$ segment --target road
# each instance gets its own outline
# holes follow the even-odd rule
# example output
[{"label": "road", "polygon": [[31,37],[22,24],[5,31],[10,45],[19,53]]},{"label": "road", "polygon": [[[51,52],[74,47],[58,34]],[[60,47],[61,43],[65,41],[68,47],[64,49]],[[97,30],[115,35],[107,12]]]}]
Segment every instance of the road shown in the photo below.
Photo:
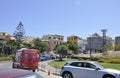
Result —
[{"label": "road", "polygon": [[12,68],[12,61],[0,61],[0,69],[3,68]]},{"label": "road", "polygon": [[[57,76],[52,74],[53,72],[52,70],[52,73],[51,71],[49,75],[47,69],[49,69],[49,66],[47,65],[49,61],[48,62],[46,61],[44,62],[39,62],[39,66],[40,70],[35,72],[37,73],[44,77],[45,78],[63,78],[59,76]],[[12,61],[1,61],[0,64],[0,69],[6,69],[11,68],[12,70]],[[41,66],[45,66],[44,70],[43,67],[41,70]],[[52,69],[54,70],[54,68]],[[51,68],[51,67],[50,66],[50,68]]]}]

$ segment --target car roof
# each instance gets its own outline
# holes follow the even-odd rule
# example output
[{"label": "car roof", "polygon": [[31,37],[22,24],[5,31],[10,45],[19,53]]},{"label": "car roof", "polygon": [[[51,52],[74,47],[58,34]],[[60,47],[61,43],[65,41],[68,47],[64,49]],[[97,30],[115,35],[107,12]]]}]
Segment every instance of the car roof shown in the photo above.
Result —
[{"label": "car roof", "polygon": [[91,61],[79,60],[75,60],[73,61],[69,61],[66,63],[70,63],[68,64],[75,62],[81,62],[92,63],[96,63],[92,61]]},{"label": "car roof", "polygon": [[31,71],[19,69],[0,69],[0,77],[3,78],[11,78],[24,75],[27,74],[25,75],[30,74],[34,72]]}]

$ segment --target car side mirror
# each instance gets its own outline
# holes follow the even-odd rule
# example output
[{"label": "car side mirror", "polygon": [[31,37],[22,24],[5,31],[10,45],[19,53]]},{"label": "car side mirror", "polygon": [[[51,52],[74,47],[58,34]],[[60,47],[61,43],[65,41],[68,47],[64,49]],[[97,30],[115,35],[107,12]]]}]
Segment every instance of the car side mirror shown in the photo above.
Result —
[{"label": "car side mirror", "polygon": [[97,71],[101,69],[99,68],[94,69]]}]

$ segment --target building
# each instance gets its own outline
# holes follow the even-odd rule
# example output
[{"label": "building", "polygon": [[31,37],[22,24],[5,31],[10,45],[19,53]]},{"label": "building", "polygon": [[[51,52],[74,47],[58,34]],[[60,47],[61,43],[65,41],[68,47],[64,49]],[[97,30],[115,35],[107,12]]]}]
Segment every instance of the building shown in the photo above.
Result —
[{"label": "building", "polygon": [[54,51],[54,50],[56,46],[56,45],[64,43],[64,36],[60,35],[54,35],[48,34],[50,35],[45,35],[40,39],[43,41],[47,42],[49,46],[50,51]]},{"label": "building", "polygon": [[10,35],[6,32],[0,32],[0,40],[4,40],[9,41],[10,39]]},{"label": "building", "polygon": [[115,45],[120,45],[120,36],[116,36],[118,37],[115,37]]},{"label": "building", "polygon": [[[104,48],[104,46],[103,37],[96,33],[91,36],[87,38],[87,49],[90,50],[94,51],[98,50],[102,51]],[[112,38],[108,37],[106,37],[106,44],[112,43]]]},{"label": "building", "polygon": [[23,42],[26,43],[28,43],[33,44],[33,40],[37,38],[36,37],[28,36],[26,36]]},{"label": "building", "polygon": [[84,52],[86,51],[87,43],[87,41],[83,39],[80,38],[78,41],[78,50],[83,53]]},{"label": "building", "polygon": [[87,38],[87,49],[89,50],[93,50],[91,51],[96,50],[102,50],[103,48],[103,38],[96,33],[91,36]]},{"label": "building", "polygon": [[77,36],[73,36],[75,35],[67,37],[67,42],[69,43],[70,42],[71,43],[78,44],[78,40],[81,39]]},{"label": "building", "polygon": [[75,35],[67,37],[67,43],[72,43],[77,44],[78,48],[78,54],[80,52],[84,52],[86,50],[87,42],[87,41],[83,39],[78,37],[79,36],[73,36]]}]

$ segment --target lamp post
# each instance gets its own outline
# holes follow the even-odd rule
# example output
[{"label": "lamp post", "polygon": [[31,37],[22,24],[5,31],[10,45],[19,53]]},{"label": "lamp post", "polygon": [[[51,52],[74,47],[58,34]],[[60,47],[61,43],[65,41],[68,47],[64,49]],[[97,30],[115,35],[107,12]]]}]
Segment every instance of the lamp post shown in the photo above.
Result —
[{"label": "lamp post", "polygon": [[103,53],[105,49],[104,46],[106,43],[106,34],[107,30],[106,29],[102,29],[101,32],[103,32]]},{"label": "lamp post", "polygon": [[92,58],[92,37],[88,38],[90,39],[90,61]]}]

